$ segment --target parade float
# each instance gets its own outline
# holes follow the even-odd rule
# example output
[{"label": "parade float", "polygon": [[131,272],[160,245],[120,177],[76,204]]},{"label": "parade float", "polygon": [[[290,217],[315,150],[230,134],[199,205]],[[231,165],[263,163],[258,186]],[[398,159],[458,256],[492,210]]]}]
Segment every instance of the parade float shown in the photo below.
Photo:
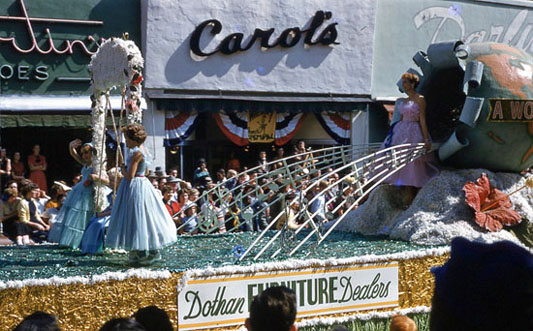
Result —
[{"label": "parade float", "polygon": [[[106,252],[102,255],[88,256],[52,245],[42,245],[30,248],[0,248],[0,301],[8,312],[0,317],[0,325],[11,327],[37,309],[57,315],[64,330],[96,329],[113,317],[130,316],[140,307],[155,305],[167,311],[175,327],[181,330],[214,329],[242,329],[251,299],[264,288],[282,284],[295,290],[298,300],[297,324],[304,330],[326,330],[336,323],[357,330],[386,329],[392,314],[409,314],[422,328],[428,326],[433,284],[430,268],[444,263],[449,255],[449,243],[456,235],[487,242],[505,239],[520,242],[506,226],[517,223],[527,231],[533,219],[531,181],[516,173],[533,166],[532,145],[533,103],[528,103],[532,92],[532,58],[522,51],[499,44],[473,44],[453,43],[431,44],[427,51],[416,53],[414,60],[422,68],[420,90],[428,99],[428,109],[436,109],[428,118],[433,137],[440,142],[437,153],[445,165],[464,169],[446,168],[423,188],[407,210],[399,201],[401,194],[393,187],[379,184],[388,176],[427,152],[422,143],[381,149],[377,146],[343,146],[303,153],[297,159],[283,159],[279,168],[256,178],[257,197],[266,199],[262,189],[283,191],[285,187],[299,188],[304,177],[331,166],[339,178],[324,190],[340,187],[341,193],[353,188],[355,196],[347,201],[350,211],[332,220],[333,226],[327,229],[313,222],[313,217],[302,208],[300,213],[307,228],[274,230],[273,224],[290,213],[286,207],[276,214],[266,230],[260,233],[231,231],[215,235],[213,215],[200,215],[200,226],[205,235],[180,236],[177,243],[163,251],[163,261],[146,268],[129,268],[120,252]],[[114,85],[121,90],[127,121],[139,121],[138,94],[128,100],[127,91],[140,92],[142,61],[135,46],[130,42],[114,38],[105,43],[98,51],[119,54],[117,58],[109,57],[98,66],[98,52],[93,59],[93,120],[95,146],[101,146],[102,129],[108,111],[106,97]],[[486,220],[487,210],[506,207],[515,222]],[[279,196],[287,207],[297,200],[304,207],[313,202],[305,199],[305,191],[313,188],[318,181],[293,196]],[[218,186],[205,193],[221,200],[228,194]],[[254,211],[243,212],[235,227],[253,218]],[[99,69],[107,79],[104,83],[95,76]],[[246,199],[246,194],[234,197],[234,202]],[[486,221],[476,222],[476,213],[483,213],[478,217]],[[448,82],[444,90],[439,82]]]}]

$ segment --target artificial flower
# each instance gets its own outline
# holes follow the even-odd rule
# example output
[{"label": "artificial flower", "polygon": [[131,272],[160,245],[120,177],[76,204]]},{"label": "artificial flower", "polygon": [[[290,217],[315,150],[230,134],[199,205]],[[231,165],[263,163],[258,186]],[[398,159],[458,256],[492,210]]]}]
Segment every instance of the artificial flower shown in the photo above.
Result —
[{"label": "artificial flower", "polygon": [[520,223],[521,219],[520,215],[512,209],[512,204],[507,194],[495,188],[490,186],[490,181],[484,172],[481,177],[477,179],[476,183],[468,182],[464,185],[463,190],[465,193],[465,201],[475,212],[475,222],[481,227],[493,232],[500,231],[504,225],[514,225]]}]

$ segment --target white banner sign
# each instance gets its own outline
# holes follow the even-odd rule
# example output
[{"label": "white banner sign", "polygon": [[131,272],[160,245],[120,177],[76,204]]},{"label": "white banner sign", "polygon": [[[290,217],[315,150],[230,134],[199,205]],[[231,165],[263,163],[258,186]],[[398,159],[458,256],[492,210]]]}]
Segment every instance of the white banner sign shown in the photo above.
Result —
[{"label": "white banner sign", "polygon": [[333,314],[344,312],[373,309],[398,306],[398,263],[393,263],[374,265],[354,265],[257,273],[210,276],[189,279],[178,294],[178,316],[179,330],[190,330],[243,324],[245,319],[249,316],[249,307],[254,297],[268,287],[281,285],[286,286],[295,291],[297,300],[297,317],[304,317]]}]

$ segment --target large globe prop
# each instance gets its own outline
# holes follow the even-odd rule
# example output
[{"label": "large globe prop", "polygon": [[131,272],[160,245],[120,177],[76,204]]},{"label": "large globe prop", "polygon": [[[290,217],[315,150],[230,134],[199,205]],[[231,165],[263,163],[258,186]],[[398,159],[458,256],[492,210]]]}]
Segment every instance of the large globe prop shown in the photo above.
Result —
[{"label": "large globe prop", "polygon": [[440,158],[445,164],[460,168],[483,168],[495,171],[518,172],[533,166],[533,57],[522,50],[498,43],[476,43],[465,45],[461,42],[449,42],[429,45],[427,52],[418,52],[413,59],[423,72],[419,92],[426,96],[427,104],[427,120],[430,133],[435,141],[443,143],[438,152]]}]

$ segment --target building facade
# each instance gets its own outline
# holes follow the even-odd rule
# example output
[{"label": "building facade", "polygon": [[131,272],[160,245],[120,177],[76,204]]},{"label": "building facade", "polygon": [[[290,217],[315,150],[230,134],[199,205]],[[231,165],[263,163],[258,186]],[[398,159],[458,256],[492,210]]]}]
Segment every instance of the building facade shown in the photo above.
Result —
[{"label": "building facade", "polygon": [[[68,0],[46,1],[20,0],[0,0],[0,20],[2,24],[0,31],[0,145],[6,148],[10,158],[14,152],[21,152],[24,163],[34,144],[40,144],[41,154],[46,156],[48,163],[47,176],[49,182],[58,179],[70,180],[77,170],[68,152],[68,143],[76,137],[88,142],[91,138],[91,102],[90,98],[91,90],[89,74],[87,67],[102,41],[113,36],[121,37],[127,32],[131,40],[141,43],[140,0]],[[120,109],[120,97],[113,97],[114,110]]]},{"label": "building facade", "polygon": [[236,157],[244,166],[256,161],[258,150],[265,150],[273,156],[275,149],[284,146],[287,156],[296,140],[303,139],[310,145],[321,146],[342,143],[366,143],[368,139],[368,112],[370,103],[374,25],[376,4],[369,0],[347,5],[345,1],[306,1],[306,5],[284,1],[206,1],[183,2],[156,0],[143,3],[143,25],[146,25],[143,47],[146,58],[146,75],[145,88],[148,107],[144,122],[154,138],[150,145],[160,167],[180,167],[185,177],[193,173],[196,159],[206,158],[212,170],[225,166],[225,160]]}]

